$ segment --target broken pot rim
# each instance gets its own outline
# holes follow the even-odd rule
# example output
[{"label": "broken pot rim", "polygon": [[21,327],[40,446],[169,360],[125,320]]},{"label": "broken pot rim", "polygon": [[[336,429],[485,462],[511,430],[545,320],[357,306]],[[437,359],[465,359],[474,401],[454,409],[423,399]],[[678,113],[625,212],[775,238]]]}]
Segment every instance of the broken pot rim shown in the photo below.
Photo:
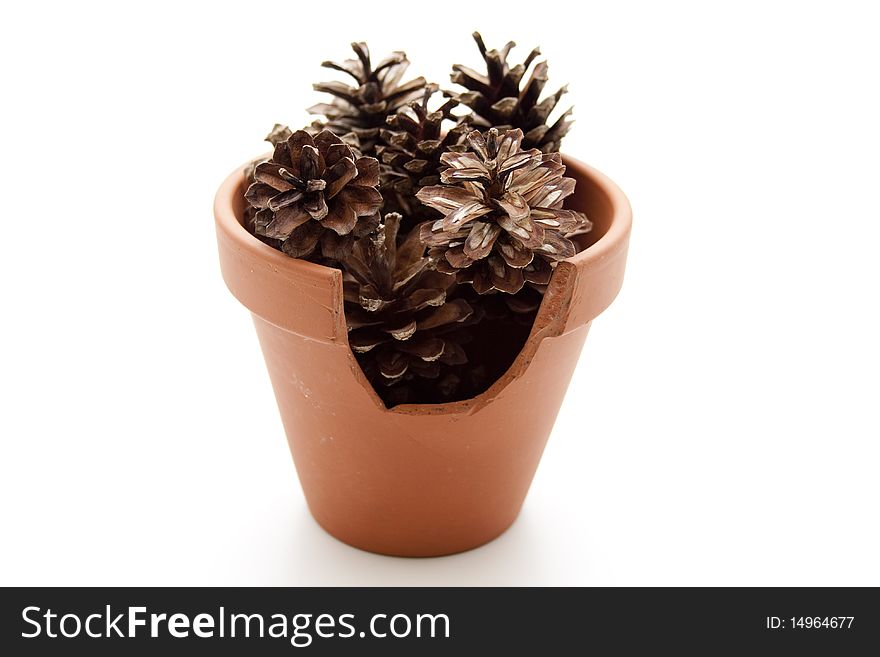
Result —
[{"label": "broken pot rim", "polygon": [[[263,242],[248,232],[235,214],[234,207],[235,196],[245,185],[245,164],[230,174],[218,190],[214,203],[215,224],[236,247],[263,261],[275,271],[341,289],[342,270],[291,257]],[[612,208],[612,220],[607,230],[596,242],[569,258],[560,261],[554,270],[545,300],[551,291],[566,286],[568,282],[555,286],[557,273],[564,269],[589,270],[626,246],[631,228],[632,216],[631,206],[623,191],[603,173],[575,158],[563,154],[563,161],[566,166],[591,179],[593,183],[605,193]],[[513,380],[524,372],[544,337],[556,337],[560,333],[547,331],[547,322],[541,320],[547,304],[543,302],[535,324],[522,349],[508,369],[486,391],[466,400],[438,403],[400,404],[390,408],[386,406],[360,369],[359,364],[356,368],[359,379],[367,392],[381,410],[391,413],[411,415],[470,414],[483,407],[498,395]],[[357,363],[347,341],[347,327],[341,311],[337,319],[340,324],[340,334],[346,336],[345,345],[353,361]]]}]

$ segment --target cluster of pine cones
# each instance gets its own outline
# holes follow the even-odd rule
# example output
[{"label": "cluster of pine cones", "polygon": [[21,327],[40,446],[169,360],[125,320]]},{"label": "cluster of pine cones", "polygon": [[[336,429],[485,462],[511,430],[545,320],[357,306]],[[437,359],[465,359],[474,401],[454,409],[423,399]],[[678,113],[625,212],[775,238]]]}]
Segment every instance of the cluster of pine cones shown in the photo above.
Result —
[{"label": "cluster of pine cones", "polygon": [[363,370],[387,405],[408,402],[435,403],[469,397],[489,386],[481,359],[485,346],[467,348],[480,324],[490,320],[531,326],[555,263],[577,252],[571,237],[588,231],[592,225],[583,213],[563,209],[564,199],[574,192],[575,180],[565,177],[559,146],[570,125],[570,109],[553,122],[547,121],[566,88],[541,99],[547,79],[547,63],[535,61],[540,53],[534,48],[522,64],[509,65],[512,41],[499,50],[486,48],[479,33],[473,34],[485,64],[485,74],[457,64],[450,78],[465,91],[444,91],[420,77],[401,82],[410,61],[399,51],[374,65],[365,43],[352,43],[356,59],[322,64],[346,74],[351,80],[315,84],[314,89],[330,94],[331,100],[308,109],[321,118],[300,131],[277,125],[266,138],[274,147],[272,158],[249,166],[246,225],[258,238],[289,255],[342,269],[349,342]]}]

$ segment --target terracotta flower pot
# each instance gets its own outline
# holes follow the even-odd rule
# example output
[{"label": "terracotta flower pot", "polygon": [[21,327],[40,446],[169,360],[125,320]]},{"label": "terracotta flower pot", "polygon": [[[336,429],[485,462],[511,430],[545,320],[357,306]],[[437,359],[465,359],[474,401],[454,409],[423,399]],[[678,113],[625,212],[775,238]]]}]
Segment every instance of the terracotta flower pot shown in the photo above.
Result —
[{"label": "terracotta flower pot", "polygon": [[240,168],[218,190],[214,208],[222,272],[229,289],[252,313],[296,467],[310,509],[317,522],[336,538],[367,551],[404,556],[434,556],[464,551],[490,541],[506,530],[518,515],[561,404],[592,320],[612,302],[622,285],[632,212],[621,190],[600,172],[567,157],[568,175],[577,178],[577,190],[566,206],[586,212],[595,225],[592,232],[582,238],[587,249],[557,266],[526,345],[504,375],[485,392],[470,400],[433,405],[402,405],[387,410],[366,380],[349,348],[343,309],[342,280],[340,271],[288,257],[251,236],[242,226],[244,178]]}]

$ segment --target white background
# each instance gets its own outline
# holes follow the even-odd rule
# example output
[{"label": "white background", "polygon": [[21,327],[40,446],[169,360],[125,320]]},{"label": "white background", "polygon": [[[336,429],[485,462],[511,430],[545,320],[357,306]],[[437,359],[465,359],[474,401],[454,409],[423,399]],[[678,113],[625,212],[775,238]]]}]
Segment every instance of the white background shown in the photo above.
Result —
[{"label": "white background", "polygon": [[[589,3],[575,15],[563,2],[415,4],[334,1],[302,3],[6,3],[0,13],[2,186],[0,392],[0,584],[252,585],[880,585],[878,370],[880,251],[880,43],[871,3]],[[261,139],[275,121],[304,125],[305,107],[319,100],[310,83],[334,77],[318,63],[348,56],[348,42],[366,38],[377,56],[403,48],[413,62],[412,72],[446,83],[450,63],[480,63],[469,32],[480,28],[491,46],[515,39],[517,60],[538,43],[550,62],[551,88],[569,81],[577,122],[563,149],[608,173],[629,195],[636,215],[627,278],[619,299],[595,323],[519,521],[496,542],[469,553],[441,559],[403,560],[362,553],[330,538],[310,519],[300,491],[249,315],[225,289],[218,268],[211,207],[214,191],[230,170],[266,149]]]}]

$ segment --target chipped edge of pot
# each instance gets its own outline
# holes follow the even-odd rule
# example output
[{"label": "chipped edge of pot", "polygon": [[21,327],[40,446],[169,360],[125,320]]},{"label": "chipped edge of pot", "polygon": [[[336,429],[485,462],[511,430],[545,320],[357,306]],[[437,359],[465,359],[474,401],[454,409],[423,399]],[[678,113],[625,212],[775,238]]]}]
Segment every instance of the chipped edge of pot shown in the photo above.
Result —
[{"label": "chipped edge of pot", "polygon": [[[408,415],[468,415],[478,411],[500,395],[510,383],[525,373],[544,339],[558,337],[590,322],[610,305],[621,288],[632,219],[631,205],[621,189],[604,174],[572,157],[563,156],[566,166],[580,179],[589,178],[597,189],[603,191],[611,210],[611,222],[604,234],[595,242],[557,265],[528,338],[512,364],[486,391],[466,400],[431,404],[403,404],[387,408],[364,375],[348,345],[348,333],[344,318],[341,270],[290,257],[258,240],[245,229],[236,215],[236,194],[241,194],[244,183],[244,166],[237,168],[224,182],[216,194],[214,208],[217,235],[223,257],[223,245],[292,284],[330,292],[311,297],[329,311],[329,319],[323,328],[328,334],[325,340],[345,347],[352,373],[379,409],[389,413]],[[268,322],[309,339],[318,339],[273,320],[271,306],[275,301],[268,297],[247,300],[224,270],[224,279],[232,294],[250,310]],[[589,299],[590,290],[577,285],[600,276],[610,277],[611,285],[596,286],[597,294]],[[580,304],[572,304],[576,293],[588,297]],[[573,313],[574,306],[578,306],[581,312]]]}]

